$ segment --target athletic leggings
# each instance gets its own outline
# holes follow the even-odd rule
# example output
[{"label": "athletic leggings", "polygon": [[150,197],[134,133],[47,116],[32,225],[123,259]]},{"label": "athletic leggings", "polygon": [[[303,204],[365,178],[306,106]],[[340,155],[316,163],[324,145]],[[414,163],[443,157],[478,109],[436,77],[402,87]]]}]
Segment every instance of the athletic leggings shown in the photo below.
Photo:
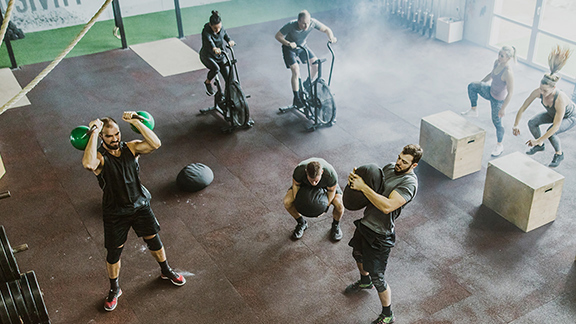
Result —
[{"label": "athletic leggings", "polygon": [[[536,140],[541,137],[540,125],[545,124],[552,124],[554,117],[547,113],[548,112],[543,112],[531,118],[528,123],[529,129]],[[554,148],[556,152],[561,152],[561,145],[559,140],[556,135],[566,131],[570,129],[575,126],[576,122],[576,117],[572,116],[563,119],[558,130],[553,135],[548,138],[551,144]],[[554,125],[550,125],[549,129]]]},{"label": "athletic leggings", "polygon": [[229,68],[225,63],[227,62],[225,59],[219,60],[213,58],[202,55],[200,57],[201,61],[209,70],[207,77],[208,80],[213,80],[216,75],[220,72],[224,78],[224,81],[227,81],[228,78]]},{"label": "athletic leggings", "polygon": [[478,95],[490,101],[491,106],[491,110],[492,120],[494,125],[496,129],[498,143],[501,143],[503,139],[505,131],[502,125],[501,119],[498,115],[504,101],[502,100],[497,100],[492,97],[490,93],[490,84],[483,82],[473,82],[468,85],[468,94],[472,107],[477,107]]}]

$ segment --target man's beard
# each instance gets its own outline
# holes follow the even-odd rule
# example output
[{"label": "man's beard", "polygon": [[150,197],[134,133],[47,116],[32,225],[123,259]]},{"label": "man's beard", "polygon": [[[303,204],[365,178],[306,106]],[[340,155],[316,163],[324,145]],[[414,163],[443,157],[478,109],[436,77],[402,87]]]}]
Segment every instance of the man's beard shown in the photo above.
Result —
[{"label": "man's beard", "polygon": [[119,141],[117,142],[115,142],[108,144],[105,142],[103,142],[103,145],[107,148],[111,150],[115,150],[119,149]]},{"label": "man's beard", "polygon": [[398,166],[400,165],[396,164],[394,170],[395,174],[399,175],[402,174],[406,173],[410,170],[410,166],[403,170],[401,168],[400,171],[398,171],[396,170],[400,167]]}]

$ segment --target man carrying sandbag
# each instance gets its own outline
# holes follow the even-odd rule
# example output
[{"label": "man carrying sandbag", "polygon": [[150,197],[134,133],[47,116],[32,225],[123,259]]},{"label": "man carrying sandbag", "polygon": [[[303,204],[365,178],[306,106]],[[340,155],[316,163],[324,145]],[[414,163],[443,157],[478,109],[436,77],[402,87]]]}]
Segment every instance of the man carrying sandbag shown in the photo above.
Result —
[{"label": "man carrying sandbag", "polygon": [[301,216],[316,217],[327,211],[330,205],[334,205],[333,212],[333,221],[331,229],[331,240],[338,241],[342,239],[342,233],[339,223],[344,211],[342,199],[342,191],[338,185],[338,177],[334,168],[322,158],[315,158],[313,157],[299,163],[293,172],[292,185],[283,199],[284,205],[286,209],[298,223],[293,233],[293,238],[300,239],[308,226],[306,220]]},{"label": "man carrying sandbag", "polygon": [[[353,249],[352,255],[356,261],[360,274],[360,279],[346,287],[345,294],[356,293],[364,289],[370,289],[376,287],[382,307],[382,312],[372,324],[383,324],[394,323],[395,319],[391,309],[391,290],[386,281],[384,275],[391,249],[395,244],[395,222],[404,206],[415,197],[418,185],[417,177],[413,171],[418,164],[423,152],[419,145],[411,144],[404,147],[396,161],[388,164],[371,176],[357,174],[356,170],[350,174],[348,180],[350,188],[362,193],[367,200],[365,206],[363,218],[355,221],[356,229],[349,244]],[[374,189],[364,180],[382,176],[382,185],[373,185]],[[362,203],[358,201],[354,208],[362,209]],[[374,191],[376,187],[380,187],[379,192]],[[372,169],[368,166],[367,170]]]}]

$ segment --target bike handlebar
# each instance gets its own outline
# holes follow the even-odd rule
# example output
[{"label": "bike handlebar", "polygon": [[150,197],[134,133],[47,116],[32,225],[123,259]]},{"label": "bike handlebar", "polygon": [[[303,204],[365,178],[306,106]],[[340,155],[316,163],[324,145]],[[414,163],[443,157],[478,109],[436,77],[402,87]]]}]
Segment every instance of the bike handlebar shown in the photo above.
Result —
[{"label": "bike handlebar", "polygon": [[[327,42],[327,46],[330,52],[332,57],[330,73],[328,83],[328,85],[330,85],[332,74],[335,56],[334,52],[331,45],[332,43],[333,42],[329,41]],[[297,45],[296,48],[298,48],[302,50],[306,53],[307,63],[309,76],[311,74],[309,61],[310,59],[308,51],[302,46],[301,45]]]}]

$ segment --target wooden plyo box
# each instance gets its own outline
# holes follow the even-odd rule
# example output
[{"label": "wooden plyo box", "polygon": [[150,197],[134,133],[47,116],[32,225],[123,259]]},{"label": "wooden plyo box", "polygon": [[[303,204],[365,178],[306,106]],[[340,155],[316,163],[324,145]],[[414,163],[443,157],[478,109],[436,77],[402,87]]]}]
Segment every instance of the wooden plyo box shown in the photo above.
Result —
[{"label": "wooden plyo box", "polygon": [[440,113],[432,115],[422,118],[421,122],[419,143],[424,152],[422,159],[436,169],[452,179],[458,178],[480,170],[484,148],[485,136],[485,130],[468,121],[461,116],[451,111],[445,111]]},{"label": "wooden plyo box", "polygon": [[2,161],[1,154],[0,157],[0,179],[2,178],[5,173],[5,168]]},{"label": "wooden plyo box", "polygon": [[564,182],[564,177],[558,173],[519,152],[515,152],[492,161],[488,163],[483,199],[483,204],[524,231],[527,232],[553,221],[556,217]]}]

